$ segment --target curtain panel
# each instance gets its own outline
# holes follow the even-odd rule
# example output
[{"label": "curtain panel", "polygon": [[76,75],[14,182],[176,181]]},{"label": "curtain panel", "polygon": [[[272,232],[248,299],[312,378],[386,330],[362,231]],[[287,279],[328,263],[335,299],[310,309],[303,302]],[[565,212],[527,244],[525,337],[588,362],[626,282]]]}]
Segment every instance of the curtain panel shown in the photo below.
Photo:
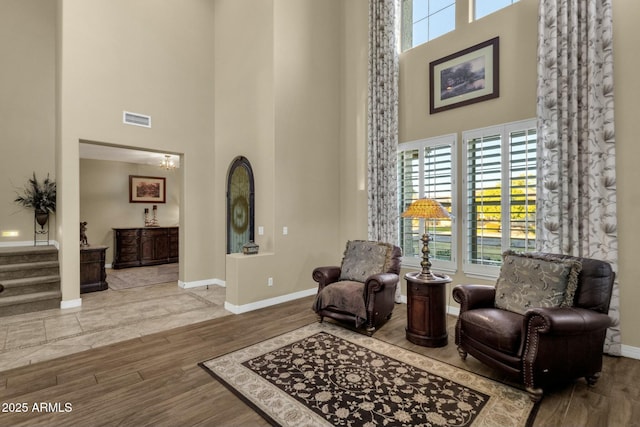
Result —
[{"label": "curtain panel", "polygon": [[[538,167],[537,208],[537,250],[601,259],[610,262],[616,272],[618,259],[613,79],[612,0],[545,0],[539,2],[538,31],[538,70],[537,109],[539,142]],[[604,351],[613,355],[621,355],[619,316],[619,292],[616,280],[609,314],[615,324],[608,330]]]},{"label": "curtain panel", "polygon": [[398,62],[396,26],[396,0],[369,0],[368,111],[368,231],[369,239],[398,245],[397,165],[398,121]]}]

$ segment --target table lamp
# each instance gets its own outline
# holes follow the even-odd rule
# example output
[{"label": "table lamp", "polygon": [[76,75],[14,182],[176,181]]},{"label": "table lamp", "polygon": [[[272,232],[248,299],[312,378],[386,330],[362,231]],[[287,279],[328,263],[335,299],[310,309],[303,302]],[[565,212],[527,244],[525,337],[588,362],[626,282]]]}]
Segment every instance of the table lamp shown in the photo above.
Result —
[{"label": "table lamp", "polygon": [[422,250],[423,258],[421,262],[422,270],[417,277],[423,280],[435,280],[440,278],[431,273],[431,263],[429,259],[429,246],[428,248],[429,237],[427,225],[427,220],[433,220],[450,219],[451,215],[438,201],[427,198],[415,200],[401,215],[404,218],[421,218],[425,220],[425,230],[422,238],[423,246]]}]

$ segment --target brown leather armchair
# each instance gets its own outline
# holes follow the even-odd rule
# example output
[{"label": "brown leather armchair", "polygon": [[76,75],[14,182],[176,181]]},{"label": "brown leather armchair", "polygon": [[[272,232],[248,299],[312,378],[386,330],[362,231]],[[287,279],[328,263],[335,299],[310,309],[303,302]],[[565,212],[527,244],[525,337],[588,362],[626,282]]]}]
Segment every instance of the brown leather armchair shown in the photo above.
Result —
[{"label": "brown leather armchair", "polygon": [[348,242],[341,266],[328,266],[315,268],[311,277],[318,283],[318,292],[312,308],[318,314],[320,323],[326,317],[353,324],[356,328],[364,327],[369,335],[390,318],[395,304],[395,293],[398,283],[402,252],[399,247],[389,244],[377,242],[356,240]]},{"label": "brown leather armchair", "polygon": [[496,287],[488,285],[459,285],[453,288],[453,297],[461,305],[456,327],[455,341],[460,355],[464,360],[469,353],[482,362],[506,373],[523,383],[532,400],[537,402],[542,398],[544,388],[583,377],[590,386],[595,385],[601,371],[603,348],[606,331],[611,322],[608,312],[615,274],[609,263],[598,260],[560,255],[551,255],[566,260],[579,260],[582,265],[572,307],[529,308],[523,315],[495,307]]}]

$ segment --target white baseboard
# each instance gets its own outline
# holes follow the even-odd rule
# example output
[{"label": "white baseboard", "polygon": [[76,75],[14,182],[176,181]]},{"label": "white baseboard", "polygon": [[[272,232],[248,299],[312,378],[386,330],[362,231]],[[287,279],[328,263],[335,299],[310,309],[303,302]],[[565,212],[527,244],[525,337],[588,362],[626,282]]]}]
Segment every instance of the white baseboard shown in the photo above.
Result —
[{"label": "white baseboard", "polygon": [[621,345],[621,356],[640,360],[640,348],[626,345]]},{"label": "white baseboard", "polygon": [[188,289],[205,286],[214,285],[224,287],[226,287],[226,282],[223,280],[213,278],[215,279],[206,279],[204,280],[187,282],[179,280],[178,282],[178,286],[183,289]]},{"label": "white baseboard", "polygon": [[64,301],[66,300],[61,301],[60,306],[61,309],[67,309],[81,307],[82,303],[82,298],[77,298],[79,299],[69,300]]},{"label": "white baseboard", "polygon": [[290,301],[317,294],[317,287],[314,288],[285,295],[242,305],[236,305],[225,302],[225,309],[235,314],[240,314]]}]

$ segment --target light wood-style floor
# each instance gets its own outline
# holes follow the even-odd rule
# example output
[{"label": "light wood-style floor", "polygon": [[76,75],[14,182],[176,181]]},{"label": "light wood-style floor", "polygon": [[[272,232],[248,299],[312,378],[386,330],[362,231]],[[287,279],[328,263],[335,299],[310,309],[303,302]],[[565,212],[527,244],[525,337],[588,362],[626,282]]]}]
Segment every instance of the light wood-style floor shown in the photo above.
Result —
[{"label": "light wood-style floor", "polygon": [[[0,426],[267,426],[265,421],[201,368],[197,363],[316,321],[316,316],[311,310],[312,297],[240,315],[232,315],[155,334],[0,373]],[[606,357],[600,382],[593,388],[587,387],[583,379],[547,394],[540,405],[534,426],[640,426],[640,360]],[[432,349],[413,345],[405,339],[406,305],[396,305],[392,319],[377,332],[374,337],[434,358],[498,379],[503,379],[472,358],[462,362],[456,352],[452,334],[455,318],[449,318],[450,342],[446,347]],[[45,410],[60,410],[54,413],[34,411],[34,405]]]}]

